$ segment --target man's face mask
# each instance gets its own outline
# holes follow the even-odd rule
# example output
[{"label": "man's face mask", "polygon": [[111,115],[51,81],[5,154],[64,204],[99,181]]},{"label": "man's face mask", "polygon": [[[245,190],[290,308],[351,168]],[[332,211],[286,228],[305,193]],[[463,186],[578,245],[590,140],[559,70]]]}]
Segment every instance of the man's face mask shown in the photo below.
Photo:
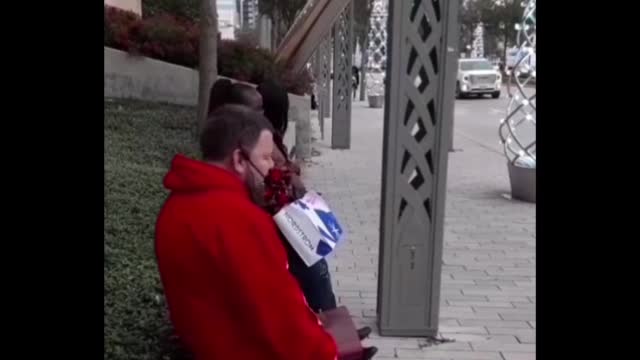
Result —
[{"label": "man's face mask", "polygon": [[272,157],[274,144],[273,144],[272,132],[264,130],[260,135],[258,140],[250,151],[240,144],[237,145],[240,153],[240,157],[244,160],[242,173],[245,184],[250,193],[252,200],[257,204],[261,206],[263,204],[264,184],[264,178],[274,165]]},{"label": "man's face mask", "polygon": [[263,174],[253,162],[250,157],[248,152],[241,148],[241,154],[247,163],[248,167],[244,181],[245,185],[249,192],[251,198],[253,202],[259,206],[264,206],[264,191],[265,193],[264,181],[266,174]]}]

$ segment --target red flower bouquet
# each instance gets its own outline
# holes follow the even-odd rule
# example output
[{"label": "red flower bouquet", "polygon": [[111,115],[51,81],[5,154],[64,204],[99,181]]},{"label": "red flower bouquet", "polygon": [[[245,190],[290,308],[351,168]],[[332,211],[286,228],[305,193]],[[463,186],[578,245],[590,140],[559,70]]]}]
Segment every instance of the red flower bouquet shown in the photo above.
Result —
[{"label": "red flower bouquet", "polygon": [[264,195],[265,208],[270,214],[274,215],[281,209],[288,204],[294,201],[294,193],[291,181],[292,174],[290,170],[278,168],[272,168],[264,179],[265,190]]}]

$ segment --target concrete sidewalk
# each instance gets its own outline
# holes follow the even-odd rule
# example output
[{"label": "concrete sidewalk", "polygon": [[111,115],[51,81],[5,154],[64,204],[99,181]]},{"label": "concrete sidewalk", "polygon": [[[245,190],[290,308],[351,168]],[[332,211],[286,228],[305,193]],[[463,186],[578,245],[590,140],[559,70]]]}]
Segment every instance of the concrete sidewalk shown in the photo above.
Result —
[{"label": "concrete sidewalk", "polygon": [[[322,154],[312,159],[304,174],[308,187],[322,192],[340,219],[347,233],[347,239],[330,259],[335,290],[341,304],[348,306],[358,325],[369,325],[375,330],[368,343],[381,348],[375,359],[459,359],[526,360],[535,358],[535,205],[513,201],[504,196],[509,190],[505,159],[500,155],[456,133],[455,146],[465,151],[450,154],[445,227],[444,265],[442,275],[440,332],[443,337],[455,339],[453,343],[429,346],[424,339],[379,337],[376,326],[376,292],[377,286],[383,117],[383,109],[370,109],[365,102],[355,102],[353,106],[352,133],[352,148],[348,150],[332,150],[328,147],[331,131],[330,119],[326,119],[326,140],[316,142],[313,147]],[[320,137],[315,118],[314,136]]]}]

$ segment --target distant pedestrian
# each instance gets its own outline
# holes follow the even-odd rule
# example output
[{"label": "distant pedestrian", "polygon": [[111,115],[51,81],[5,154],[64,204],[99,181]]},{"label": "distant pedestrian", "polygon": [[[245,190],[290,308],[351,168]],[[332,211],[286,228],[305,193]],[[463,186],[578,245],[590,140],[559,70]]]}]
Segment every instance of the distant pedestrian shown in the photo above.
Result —
[{"label": "distant pedestrian", "polygon": [[352,79],[353,97],[355,101],[357,94],[357,89],[359,88],[360,82],[360,71],[358,67],[354,65],[353,67],[352,65]]}]

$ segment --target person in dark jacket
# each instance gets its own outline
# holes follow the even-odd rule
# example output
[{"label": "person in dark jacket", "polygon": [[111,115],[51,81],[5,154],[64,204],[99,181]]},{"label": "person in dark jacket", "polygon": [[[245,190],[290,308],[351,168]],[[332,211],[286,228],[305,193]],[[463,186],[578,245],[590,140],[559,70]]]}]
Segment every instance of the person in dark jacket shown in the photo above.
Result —
[{"label": "person in dark jacket", "polygon": [[[319,312],[333,309],[337,307],[336,300],[332,287],[327,261],[323,259],[309,268],[285,239],[284,242],[289,258],[289,269],[298,281],[310,306],[315,312]],[[266,81],[258,86],[257,91],[262,95],[265,116],[274,127],[274,139],[275,149],[273,155],[274,162],[276,167],[290,167],[295,174],[301,173],[299,167],[289,160],[287,149],[282,139],[286,133],[288,124],[288,112],[289,104],[287,92],[272,81]],[[300,198],[307,192],[299,174],[292,178],[295,197]]]},{"label": "person in dark jacket", "polygon": [[[230,104],[239,104],[255,108],[255,99],[259,98],[265,116],[274,128],[273,136],[274,146],[272,157],[276,167],[287,167],[293,171],[292,184],[294,188],[294,194],[298,199],[306,193],[306,189],[300,177],[300,168],[288,158],[288,148],[284,143],[283,138],[287,131],[289,103],[288,94],[285,90],[273,81],[268,80],[260,84],[256,89],[238,85],[221,79],[214,84],[211,95],[213,107],[210,108],[210,112],[215,110],[226,102]],[[289,258],[289,269],[300,285],[311,309],[316,312],[331,310],[337,307],[336,299],[333,290],[327,262],[323,259],[309,268],[286,240],[282,239]]]},{"label": "person in dark jacket", "polygon": [[[289,159],[287,148],[283,141],[288,125],[289,98],[286,90],[273,81],[267,80],[259,85],[256,90],[260,93],[263,103],[265,117],[270,121],[274,129],[274,140],[275,148],[272,156],[276,167],[288,167],[293,171],[292,182],[294,189],[294,195],[299,198],[305,194],[306,190],[300,176],[300,168]],[[287,251],[289,262],[289,269],[300,285],[311,309],[318,313],[337,308],[337,303],[333,290],[327,261],[322,259],[311,267],[307,266],[297,253],[291,246],[286,239],[282,240]],[[364,327],[358,330],[359,339],[365,339],[372,331],[370,327]],[[373,356],[378,349],[373,348],[365,348],[365,356]]]},{"label": "person in dark jacket", "polygon": [[354,100],[356,99],[357,95],[357,90],[360,84],[360,71],[358,67],[356,66],[352,66],[352,80],[353,96]]}]

